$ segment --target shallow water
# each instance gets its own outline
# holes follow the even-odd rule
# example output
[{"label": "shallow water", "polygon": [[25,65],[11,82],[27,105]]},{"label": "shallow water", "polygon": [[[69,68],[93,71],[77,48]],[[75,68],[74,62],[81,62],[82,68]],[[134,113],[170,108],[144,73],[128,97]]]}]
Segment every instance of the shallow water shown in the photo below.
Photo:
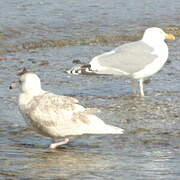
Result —
[{"label": "shallow water", "polygon": [[[0,31],[1,56],[7,59],[0,61],[0,136],[0,179],[128,179],[180,179],[180,133],[179,129],[180,125],[180,45],[180,0],[175,0],[171,2],[164,0],[131,1],[121,2],[116,0],[110,1],[101,0],[97,1],[75,1],[71,0],[67,1],[32,1],[9,0],[0,2],[0,20],[1,24]],[[50,139],[36,134],[27,129],[26,125],[17,108],[18,89],[12,91],[8,89],[10,82],[16,79],[16,72],[23,66],[38,74],[42,80],[42,85],[44,89],[60,94],[70,95],[79,99],[82,105],[98,108],[102,111],[97,115],[107,122],[125,129],[125,134],[120,136],[116,135],[112,136],[107,135],[99,136],[83,136],[73,139],[69,144],[58,150],[51,150],[47,149]],[[169,61],[160,72],[152,77],[150,83],[145,85],[146,98],[130,97],[131,90],[129,80],[116,77],[104,76],[73,76],[64,72],[73,66],[72,61],[77,60],[87,62],[96,55],[109,50],[121,44],[140,38],[144,29],[150,26],[158,26],[176,35],[176,41],[167,42],[170,50]]]}]

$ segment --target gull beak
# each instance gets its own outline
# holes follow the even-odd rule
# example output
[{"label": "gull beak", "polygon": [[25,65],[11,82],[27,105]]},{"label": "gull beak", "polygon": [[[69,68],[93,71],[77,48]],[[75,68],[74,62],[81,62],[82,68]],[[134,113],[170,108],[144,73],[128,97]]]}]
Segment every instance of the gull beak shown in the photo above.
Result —
[{"label": "gull beak", "polygon": [[165,39],[170,40],[175,40],[175,36],[172,34],[167,34],[165,37]]},{"label": "gull beak", "polygon": [[13,89],[18,87],[19,85],[19,81],[14,81],[10,84],[9,89]]}]

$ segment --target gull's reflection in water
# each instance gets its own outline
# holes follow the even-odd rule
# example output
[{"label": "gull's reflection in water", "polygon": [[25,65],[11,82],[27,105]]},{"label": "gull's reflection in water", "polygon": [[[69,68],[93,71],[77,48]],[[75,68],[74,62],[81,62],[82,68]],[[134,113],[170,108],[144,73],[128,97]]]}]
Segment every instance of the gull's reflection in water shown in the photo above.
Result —
[{"label": "gull's reflection in water", "polygon": [[97,177],[102,176],[102,172],[111,170],[112,172],[113,166],[117,163],[113,159],[116,158],[111,155],[112,154],[107,154],[101,153],[100,149],[99,149],[98,145],[95,144],[91,145],[83,145],[75,146],[71,144],[72,145],[56,150],[48,150],[42,149],[41,148],[39,152],[32,152],[26,153],[26,157],[27,155],[31,160],[34,159],[34,161],[30,161],[28,164],[29,167],[33,167],[28,171],[31,173],[32,177],[48,177],[59,178],[86,177],[93,178]]}]

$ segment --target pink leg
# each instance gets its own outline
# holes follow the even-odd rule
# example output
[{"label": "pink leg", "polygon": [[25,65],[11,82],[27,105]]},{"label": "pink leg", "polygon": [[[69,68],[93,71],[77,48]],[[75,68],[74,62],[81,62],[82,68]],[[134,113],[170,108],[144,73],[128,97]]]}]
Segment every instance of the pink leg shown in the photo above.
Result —
[{"label": "pink leg", "polygon": [[69,140],[68,138],[65,138],[64,141],[59,142],[50,144],[49,148],[51,149],[55,149],[59,146],[66,144],[70,141]]}]

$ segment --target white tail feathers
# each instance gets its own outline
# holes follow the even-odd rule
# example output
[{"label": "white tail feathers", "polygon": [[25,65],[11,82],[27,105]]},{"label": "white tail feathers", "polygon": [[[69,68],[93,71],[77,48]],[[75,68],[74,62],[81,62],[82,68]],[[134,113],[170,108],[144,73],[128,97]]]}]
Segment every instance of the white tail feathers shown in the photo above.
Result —
[{"label": "white tail feathers", "polygon": [[[107,134],[123,134],[124,133],[124,130],[121,128],[110,125],[106,125],[107,127],[105,128],[106,129],[106,132]],[[106,128],[107,128],[107,129]]]},{"label": "white tail feathers", "polygon": [[103,125],[105,126],[101,126],[100,128],[95,127],[97,128],[93,127],[95,128],[90,128],[87,133],[88,134],[123,134],[124,132],[125,131],[121,128],[105,124]]},{"label": "white tail feathers", "polygon": [[110,125],[104,123],[104,121],[103,121],[96,116],[94,115],[88,115],[88,119],[92,122],[89,124],[88,123],[89,128],[88,126],[87,133],[90,134],[123,134],[124,130],[121,128]]}]

